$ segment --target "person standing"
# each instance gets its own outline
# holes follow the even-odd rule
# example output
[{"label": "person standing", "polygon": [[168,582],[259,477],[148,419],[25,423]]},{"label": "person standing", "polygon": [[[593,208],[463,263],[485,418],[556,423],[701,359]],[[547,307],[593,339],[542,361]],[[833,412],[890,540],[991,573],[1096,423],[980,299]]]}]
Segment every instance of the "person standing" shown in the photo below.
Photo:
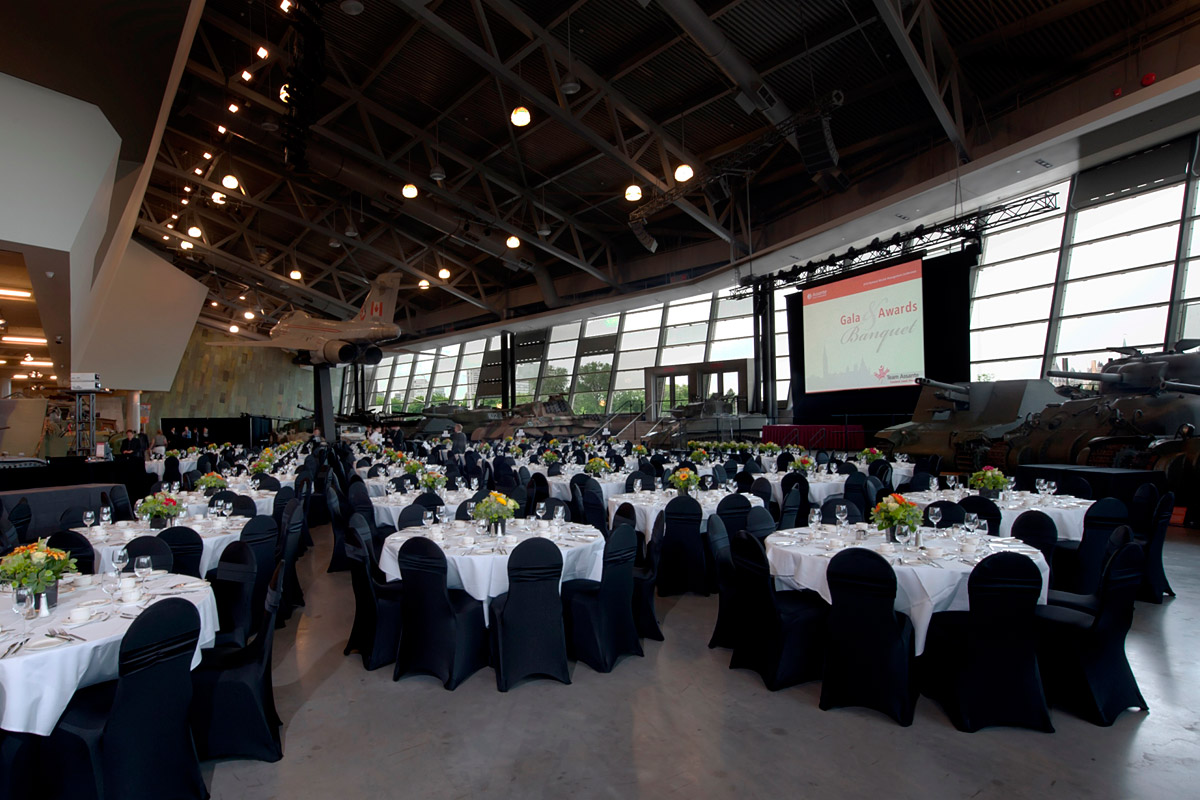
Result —
[{"label": "person standing", "polygon": [[127,429],[125,438],[121,443],[119,452],[123,455],[127,455],[133,457],[142,457],[143,453],[142,443],[132,429]]},{"label": "person standing", "polygon": [[467,438],[464,432],[461,424],[456,424],[451,439],[451,452],[455,457],[460,457],[465,454],[467,446]]},{"label": "person standing", "polygon": [[185,425],[183,429],[181,437],[183,441],[183,446],[186,448],[194,445],[194,435],[189,426]]}]

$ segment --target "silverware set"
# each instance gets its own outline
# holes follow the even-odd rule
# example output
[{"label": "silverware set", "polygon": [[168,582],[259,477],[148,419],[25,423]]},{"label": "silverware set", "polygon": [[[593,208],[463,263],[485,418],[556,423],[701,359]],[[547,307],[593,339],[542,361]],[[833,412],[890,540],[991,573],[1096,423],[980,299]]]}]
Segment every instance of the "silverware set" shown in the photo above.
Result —
[{"label": "silverware set", "polygon": [[0,655],[0,659],[6,658],[19,652],[32,637],[27,636],[23,639],[11,643],[2,655]]}]

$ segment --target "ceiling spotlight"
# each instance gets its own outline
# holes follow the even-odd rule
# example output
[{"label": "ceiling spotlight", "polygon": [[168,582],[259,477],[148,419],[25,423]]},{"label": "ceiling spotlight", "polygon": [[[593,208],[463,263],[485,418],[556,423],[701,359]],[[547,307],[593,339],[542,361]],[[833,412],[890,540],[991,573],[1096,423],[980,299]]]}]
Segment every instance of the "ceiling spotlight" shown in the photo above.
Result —
[{"label": "ceiling spotlight", "polygon": [[184,250],[188,250],[193,249],[194,246],[192,242],[183,239],[180,243],[180,248]]},{"label": "ceiling spotlight", "polygon": [[563,80],[560,87],[564,95],[572,95],[576,94],[581,90],[581,86],[578,80],[574,74],[569,73]]},{"label": "ceiling spotlight", "polygon": [[169,223],[165,226],[169,229],[174,229],[174,225],[173,223]]},{"label": "ceiling spotlight", "polygon": [[239,110],[239,106],[235,103],[230,103],[228,107],[228,111],[232,113],[237,113]]},{"label": "ceiling spotlight", "polygon": [[280,88],[278,94],[280,101],[286,104],[290,101],[290,85],[285,83]]},{"label": "ceiling spotlight", "polygon": [[211,196],[212,201],[216,204],[220,205],[225,204],[226,200],[226,195],[220,192],[214,191]]},{"label": "ceiling spotlight", "polygon": [[246,300],[246,296],[244,295],[240,295],[238,299],[243,301]]},{"label": "ceiling spotlight", "polygon": [[421,279],[418,283],[418,288],[422,290],[426,290],[430,287],[430,282],[426,279]]},{"label": "ceiling spotlight", "polygon": [[292,269],[289,274],[289,276],[292,280],[296,280],[298,281],[302,279],[302,272],[298,269]]},{"label": "ceiling spotlight", "polygon": [[182,205],[186,205],[189,204],[189,200],[187,197],[183,197],[180,201]]},{"label": "ceiling spotlight", "polygon": [[210,304],[211,306],[216,307],[218,306],[218,302],[214,300],[215,301],[211,301]]},{"label": "ceiling spotlight", "polygon": [[186,193],[189,193],[193,191],[193,188],[189,185],[185,185],[183,188]]},{"label": "ceiling spotlight", "polygon": [[244,318],[247,320],[254,320],[255,316],[254,312],[248,310],[243,313]]},{"label": "ceiling spotlight", "polygon": [[206,160],[211,160],[213,156],[210,152],[204,152],[202,157]]},{"label": "ceiling spotlight", "polygon": [[203,175],[203,170],[198,167],[194,169],[194,174],[198,175],[199,176]]},{"label": "ceiling spotlight", "polygon": [[357,237],[359,232],[352,222],[349,223],[344,231],[344,235],[352,238]]},{"label": "ceiling spotlight", "polygon": [[438,271],[438,277],[442,280],[448,280],[451,275],[450,269],[443,267]]},{"label": "ceiling spotlight", "polygon": [[187,231],[188,235],[194,238],[200,238],[202,234],[202,230],[197,225],[191,225]]},{"label": "ceiling spotlight", "polygon": [[418,189],[413,183],[406,183],[402,189],[402,194],[405,198],[412,199],[416,198],[418,195]]},{"label": "ceiling spotlight", "polygon": [[172,219],[177,220],[179,217],[179,215],[175,213],[171,214],[171,216]]},{"label": "ceiling spotlight", "polygon": [[506,246],[510,249],[515,249],[519,247],[521,243],[519,238],[514,235],[510,235],[506,240]]},{"label": "ceiling spotlight", "polygon": [[239,182],[236,176],[230,173],[223,176],[222,181],[222,185],[227,189],[234,190],[239,187]]},{"label": "ceiling spotlight", "polygon": [[253,74],[248,70],[242,70],[241,77],[244,81],[249,82],[253,78]]},{"label": "ceiling spotlight", "polygon": [[269,52],[264,46],[260,46],[256,51],[256,55],[261,59],[265,59],[269,56]]},{"label": "ceiling spotlight", "polygon": [[280,8],[282,12],[287,12],[291,9],[292,5],[291,0],[281,0],[280,4]]},{"label": "ceiling spotlight", "polygon": [[163,235],[162,238],[164,240],[169,240],[170,237],[167,235]]},{"label": "ceiling spotlight", "polygon": [[218,125],[217,129],[219,134],[224,134],[228,131],[226,127],[222,125]]},{"label": "ceiling spotlight", "polygon": [[25,362],[31,362],[33,361],[33,357],[31,353],[26,353],[26,354],[23,360]]},{"label": "ceiling spotlight", "polygon": [[624,196],[627,201],[634,202],[640,201],[643,195],[641,187],[636,184],[631,184],[625,188]]},{"label": "ceiling spotlight", "polygon": [[340,7],[342,12],[350,16],[356,16],[362,13],[364,9],[364,4],[359,0],[342,0]]},{"label": "ceiling spotlight", "polygon": [[239,329],[238,325],[232,323],[229,327],[229,331],[232,333],[238,333]]},{"label": "ceiling spotlight", "polygon": [[512,124],[517,127],[524,127],[530,124],[531,118],[529,110],[523,106],[518,106],[512,110],[510,117]]},{"label": "ceiling spotlight", "polygon": [[682,163],[674,170],[674,177],[677,182],[681,183],[686,182],[694,176],[694,172],[691,166],[686,163]]},{"label": "ceiling spotlight", "polygon": [[336,249],[341,247],[341,243],[336,237],[331,237],[328,242],[328,246]]},{"label": "ceiling spotlight", "polygon": [[434,164],[430,171],[430,179],[436,181],[441,181],[445,180],[447,176],[443,167],[440,162]]}]

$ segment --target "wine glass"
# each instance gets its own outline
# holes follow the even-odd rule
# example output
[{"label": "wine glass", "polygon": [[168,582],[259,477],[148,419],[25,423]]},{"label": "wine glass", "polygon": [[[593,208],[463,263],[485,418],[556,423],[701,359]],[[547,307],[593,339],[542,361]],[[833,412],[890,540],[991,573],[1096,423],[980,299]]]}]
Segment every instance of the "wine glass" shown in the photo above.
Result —
[{"label": "wine glass", "polygon": [[222,504],[222,512],[223,516],[227,518],[232,515],[234,503],[230,500],[225,500]]},{"label": "wine glass", "polygon": [[973,534],[977,527],[979,522],[978,514],[976,513],[969,512],[964,515],[963,528],[969,534]]},{"label": "wine glass", "polygon": [[100,509],[100,520],[102,526],[111,524],[113,520],[113,510],[111,506],[107,505],[103,505]]},{"label": "wine glass", "polygon": [[940,523],[942,519],[942,508],[935,506],[928,509],[928,518],[933,527],[938,528],[940,527]]},{"label": "wine glass", "polygon": [[956,490],[957,484],[957,476],[953,475],[946,475],[945,478],[947,488],[952,491]]},{"label": "wine glass", "polygon": [[1047,480],[1045,486],[1046,484],[1046,492],[1048,495],[1052,495],[1056,494],[1057,490],[1057,485],[1056,481],[1051,480]]},{"label": "wine glass", "polygon": [[106,570],[100,577],[100,588],[103,593],[109,597],[110,602],[119,589],[120,573],[116,570]]},{"label": "wine glass", "polygon": [[535,513],[538,519],[544,520],[546,513],[547,508],[545,501],[541,501],[536,504]]},{"label": "wine glass", "polygon": [[13,591],[12,612],[18,615],[21,621],[21,635],[27,633],[28,629],[28,617],[33,610],[34,594],[29,588],[13,584],[12,587]]},{"label": "wine glass", "polygon": [[840,503],[835,505],[835,515],[839,527],[843,527],[846,523],[848,519],[848,506],[842,503]]},{"label": "wine glass", "polygon": [[435,509],[435,521],[440,522],[445,520],[446,518],[445,514],[446,510],[444,505],[438,505]]},{"label": "wine glass", "polygon": [[474,511],[477,505],[475,501],[468,501],[466,505],[467,512],[467,516],[472,519],[474,518]]},{"label": "wine glass", "polygon": [[633,492],[636,494],[641,492],[642,487],[642,483],[640,478],[633,481]]},{"label": "wine glass", "polygon": [[907,542],[909,541],[912,531],[907,525],[896,525],[894,534],[897,542],[900,546],[902,551],[907,549]]},{"label": "wine glass", "polygon": [[129,555],[126,548],[122,547],[113,553],[112,561],[115,571],[119,573],[124,571],[124,568],[129,564]]},{"label": "wine glass", "polygon": [[144,588],[145,579],[151,574],[153,569],[152,558],[148,555],[144,555],[135,557],[134,568],[134,573]]},{"label": "wine glass", "polygon": [[89,509],[83,512],[82,519],[90,534],[90,529],[95,522],[96,518],[95,513]]},{"label": "wine glass", "polygon": [[557,505],[554,510],[554,523],[561,525],[565,519],[565,506],[561,505]]},{"label": "wine glass", "polygon": [[811,508],[808,517],[808,524],[811,529],[815,529],[821,522],[822,514],[820,508]]},{"label": "wine glass", "polygon": [[186,520],[189,516],[189,511],[187,506],[184,502],[179,505],[179,513],[177,516],[180,521]]},{"label": "wine glass", "polygon": [[1037,494],[1041,495],[1045,493],[1046,483],[1046,479],[1042,478],[1037,478],[1035,481],[1035,490]]},{"label": "wine glass", "polygon": [[433,510],[427,508],[423,510],[422,518],[422,522],[424,526],[429,527],[433,522],[434,518],[434,514]]}]

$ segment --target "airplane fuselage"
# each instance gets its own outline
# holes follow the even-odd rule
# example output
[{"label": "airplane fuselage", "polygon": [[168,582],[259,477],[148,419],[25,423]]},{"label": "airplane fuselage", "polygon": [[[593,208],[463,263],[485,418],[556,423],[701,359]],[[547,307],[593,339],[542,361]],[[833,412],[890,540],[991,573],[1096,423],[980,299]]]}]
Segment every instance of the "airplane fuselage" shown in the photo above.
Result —
[{"label": "airplane fuselage", "polygon": [[343,321],[325,320],[305,315],[301,318],[290,318],[281,321],[269,331],[270,339],[292,349],[320,350],[329,341],[343,341],[355,344],[367,344],[398,337],[400,333],[400,325],[376,321]]}]

